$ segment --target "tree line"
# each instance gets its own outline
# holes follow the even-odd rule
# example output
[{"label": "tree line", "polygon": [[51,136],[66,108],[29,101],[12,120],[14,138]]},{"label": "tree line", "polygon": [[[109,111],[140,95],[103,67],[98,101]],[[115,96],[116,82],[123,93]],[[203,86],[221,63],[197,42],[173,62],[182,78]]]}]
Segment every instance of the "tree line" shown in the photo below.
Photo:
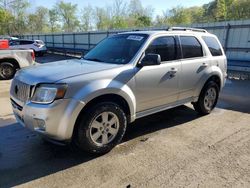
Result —
[{"label": "tree line", "polygon": [[250,19],[250,0],[214,0],[207,4],[186,8],[179,6],[169,9],[167,9],[167,2],[165,9],[161,15],[154,15],[154,8],[150,6],[146,7],[143,6],[141,0],[132,0],[128,1],[120,0],[113,0],[111,4],[104,7],[94,7],[90,5],[84,7],[80,7],[76,4],[68,3],[63,1],[59,1],[50,9],[42,6],[36,7],[35,11],[31,13],[28,11],[31,6],[28,0],[0,0],[0,34],[6,34],[15,35],[29,33],[43,33],[66,32],[118,29],[159,26],[167,26],[196,23],[221,21],[230,20]]}]

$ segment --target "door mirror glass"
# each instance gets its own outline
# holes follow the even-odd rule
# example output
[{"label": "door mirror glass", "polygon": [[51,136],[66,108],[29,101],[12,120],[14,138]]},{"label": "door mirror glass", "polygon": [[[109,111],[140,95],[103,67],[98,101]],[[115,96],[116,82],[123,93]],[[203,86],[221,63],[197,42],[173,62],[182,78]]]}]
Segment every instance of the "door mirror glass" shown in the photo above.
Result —
[{"label": "door mirror glass", "polygon": [[152,54],[148,53],[150,54],[144,55],[146,56],[142,59],[140,64],[138,65],[143,66],[147,66],[160,65],[161,63],[161,56],[158,54]]}]

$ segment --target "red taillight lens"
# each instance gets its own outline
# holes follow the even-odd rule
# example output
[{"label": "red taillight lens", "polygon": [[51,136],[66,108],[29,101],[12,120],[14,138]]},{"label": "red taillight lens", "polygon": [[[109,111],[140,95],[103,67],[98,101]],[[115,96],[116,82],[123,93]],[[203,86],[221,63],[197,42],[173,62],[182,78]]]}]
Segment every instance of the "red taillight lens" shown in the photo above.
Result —
[{"label": "red taillight lens", "polygon": [[33,51],[32,50],[31,55],[34,62],[35,60],[35,52]]}]

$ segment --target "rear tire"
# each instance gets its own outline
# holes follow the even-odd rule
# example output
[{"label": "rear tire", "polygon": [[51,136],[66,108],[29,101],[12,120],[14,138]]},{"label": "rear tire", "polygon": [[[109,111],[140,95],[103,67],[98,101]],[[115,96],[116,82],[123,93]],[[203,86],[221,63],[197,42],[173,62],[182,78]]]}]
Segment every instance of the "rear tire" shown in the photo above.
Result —
[{"label": "rear tire", "polygon": [[14,66],[13,63],[9,62],[1,62],[0,65],[0,79],[7,80],[12,79],[14,76],[16,72],[15,64]]},{"label": "rear tire", "polygon": [[124,112],[120,106],[114,103],[110,102],[104,102],[94,106],[90,108],[84,112],[76,125],[76,129],[74,133],[73,144],[78,148],[89,153],[96,154],[103,154],[108,152],[113,149],[116,145],[120,143],[126,131],[127,124],[127,120],[126,116]]},{"label": "rear tire", "polygon": [[204,115],[210,114],[212,110],[213,110],[217,103],[219,94],[219,86],[213,81],[209,81],[211,82],[206,83],[201,92],[199,98],[197,102],[193,103],[192,103],[194,108],[199,114]]}]

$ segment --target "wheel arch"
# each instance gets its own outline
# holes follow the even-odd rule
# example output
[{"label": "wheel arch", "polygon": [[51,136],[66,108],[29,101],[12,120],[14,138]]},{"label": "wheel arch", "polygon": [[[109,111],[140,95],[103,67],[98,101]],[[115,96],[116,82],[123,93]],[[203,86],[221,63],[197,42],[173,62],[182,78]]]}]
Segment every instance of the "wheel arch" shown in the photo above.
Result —
[{"label": "wheel arch", "polygon": [[17,60],[13,58],[2,58],[1,60],[0,58],[0,63],[7,62],[12,63],[15,67],[16,69],[20,69],[20,66]]},{"label": "wheel arch", "polygon": [[194,97],[195,97],[193,102],[196,102],[197,101],[199,96],[201,92],[204,87],[208,82],[213,81],[218,84],[220,91],[222,88],[224,83],[223,82],[222,77],[222,73],[218,71],[211,71],[213,72],[209,72],[211,73],[201,78],[196,86],[196,88],[194,92]]},{"label": "wheel arch", "polygon": [[129,105],[129,104],[125,98],[120,95],[116,94],[104,94],[99,96],[98,96],[92,99],[86,103],[80,111],[77,117],[73,128],[72,137],[73,138],[76,133],[78,123],[81,121],[81,118],[91,106],[93,106],[101,102],[113,102],[117,104],[123,109],[129,123],[130,122],[134,120],[130,117],[134,117],[131,114],[131,108]]},{"label": "wheel arch", "polygon": [[124,111],[127,116],[129,122],[130,122],[131,110],[130,106],[126,99],[120,95],[116,94],[109,93],[111,94],[104,94],[96,97],[87,102],[82,109],[79,114],[77,118],[77,119],[80,118],[81,114],[83,114],[88,109],[92,106],[97,104],[101,102],[112,102],[118,104]]},{"label": "wheel arch", "polygon": [[[221,85],[219,76],[214,75],[210,77],[209,77],[207,81],[205,83],[200,92],[199,97],[197,101],[192,103],[194,107],[194,108],[198,113],[202,115],[206,115],[210,113],[216,105],[218,100],[220,88],[220,84]],[[207,89],[211,83],[214,87],[217,86],[216,91],[214,91],[218,94],[212,96],[212,97],[215,96],[215,97],[212,102],[213,103],[209,103],[211,102],[209,98],[206,99],[206,94],[208,90]],[[210,95],[209,93],[208,95]]]},{"label": "wheel arch", "polygon": [[203,87],[208,83],[208,82],[213,81],[218,85],[219,89],[221,89],[222,83],[221,82],[221,78],[217,75],[213,75],[209,77],[205,83]]}]

